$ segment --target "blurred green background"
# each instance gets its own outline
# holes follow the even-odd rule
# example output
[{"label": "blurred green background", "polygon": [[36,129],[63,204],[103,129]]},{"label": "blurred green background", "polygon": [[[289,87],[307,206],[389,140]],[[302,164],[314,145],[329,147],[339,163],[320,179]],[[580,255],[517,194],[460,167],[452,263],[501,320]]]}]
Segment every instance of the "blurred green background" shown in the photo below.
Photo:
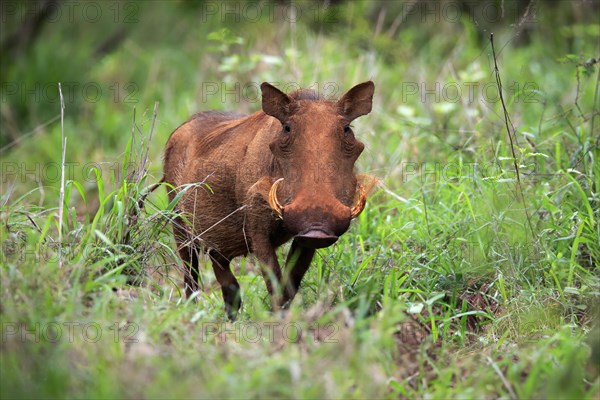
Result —
[{"label": "blurred green background", "polygon": [[[157,130],[151,145],[152,171],[158,174],[160,153],[169,133],[196,111],[212,109],[254,112],[261,106],[258,85],[263,81],[282,83],[282,88],[312,87],[327,95],[339,95],[353,84],[370,79],[377,83],[376,107],[368,123],[361,121],[368,150],[361,160],[363,167],[388,177],[402,162],[445,161],[449,151],[457,149],[466,152],[505,135],[493,73],[489,35],[494,32],[508,101],[515,104],[511,111],[515,126],[533,136],[554,123],[552,116],[579,113],[573,106],[575,91],[573,65],[597,56],[599,28],[597,22],[598,2],[552,1],[530,4],[525,1],[429,1],[421,2],[385,1],[263,2],[163,1],[87,2],[33,1],[24,3],[7,1],[2,4],[1,117],[1,153],[4,160],[53,162],[60,146],[58,81],[62,83],[65,100],[65,131],[68,138],[67,160],[76,163],[112,161],[128,139],[135,109],[138,122],[148,120],[155,102],[159,102]],[[581,104],[592,104],[594,78],[582,74]]]},{"label": "blurred green background", "polygon": [[[171,398],[175,397],[338,398],[598,398],[600,339],[597,325],[600,293],[599,45],[600,1],[194,1],[4,1],[0,2],[0,295],[0,398]],[[142,211],[136,208],[141,193],[162,177],[162,150],[171,132],[195,112],[212,109],[250,113],[260,109],[259,84],[266,80],[285,90],[307,87],[336,98],[355,84],[371,79],[376,85],[373,112],[355,121],[354,132],[367,145],[357,164],[359,170],[380,177],[381,184],[358,219],[336,245],[319,252],[288,315],[270,314],[265,286],[251,259],[234,262],[245,301],[239,323],[227,322],[211,270],[202,271],[202,290],[194,302],[181,296],[181,270],[168,221],[174,214],[163,189],[155,191]],[[306,334],[302,337],[253,340],[230,332],[256,324],[298,324]],[[73,322],[99,324],[105,334],[98,342],[47,335]],[[509,124],[499,98],[490,38],[492,32]],[[64,202],[60,204],[62,134],[66,137]],[[64,130],[62,126],[58,83],[64,96]],[[335,327],[333,342],[319,327]],[[206,335],[215,325],[226,332]]]}]

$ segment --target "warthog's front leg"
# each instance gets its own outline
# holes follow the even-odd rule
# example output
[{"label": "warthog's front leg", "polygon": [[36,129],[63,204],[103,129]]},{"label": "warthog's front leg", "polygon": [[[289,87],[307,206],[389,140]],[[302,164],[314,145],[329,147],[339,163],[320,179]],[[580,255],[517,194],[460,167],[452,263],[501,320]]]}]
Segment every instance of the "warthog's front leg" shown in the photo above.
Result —
[{"label": "warthog's front leg", "polygon": [[284,290],[280,305],[283,308],[288,307],[299,289],[302,279],[309,267],[315,253],[315,249],[307,248],[298,244],[298,241],[294,240],[287,256],[283,281]]},{"label": "warthog's front leg", "polygon": [[235,320],[241,306],[240,286],[230,268],[230,260],[221,255],[218,251],[213,249],[209,251],[209,256],[212,262],[213,269],[217,280],[221,287],[223,297],[227,314],[230,320]]},{"label": "warthog's front leg", "polygon": [[260,264],[261,272],[265,281],[266,287],[268,292],[271,297],[271,303],[274,310],[278,310],[281,304],[282,292],[282,275],[281,268],[278,261],[275,249],[268,238],[262,236],[259,238],[253,238],[253,251]]}]

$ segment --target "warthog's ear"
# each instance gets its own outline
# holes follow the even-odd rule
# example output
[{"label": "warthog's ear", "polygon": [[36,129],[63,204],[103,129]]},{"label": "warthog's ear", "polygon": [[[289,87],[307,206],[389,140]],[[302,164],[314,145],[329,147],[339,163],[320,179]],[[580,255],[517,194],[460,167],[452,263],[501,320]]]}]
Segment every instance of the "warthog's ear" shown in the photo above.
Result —
[{"label": "warthog's ear", "polygon": [[262,99],[262,108],[265,113],[278,119],[283,124],[285,124],[291,113],[291,108],[290,106],[293,100],[289,96],[270,84],[265,82],[261,83]]},{"label": "warthog's ear", "polygon": [[349,122],[356,118],[369,113],[372,108],[372,100],[375,86],[372,80],[359,84],[350,89],[337,103],[340,112]]}]

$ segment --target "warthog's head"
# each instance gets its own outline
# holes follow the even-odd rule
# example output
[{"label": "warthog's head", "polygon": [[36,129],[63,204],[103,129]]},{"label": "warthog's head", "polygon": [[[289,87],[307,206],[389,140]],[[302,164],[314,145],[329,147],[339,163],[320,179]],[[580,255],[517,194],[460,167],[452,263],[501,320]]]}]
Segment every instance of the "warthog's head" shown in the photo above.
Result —
[{"label": "warthog's head", "polygon": [[354,165],[365,146],[356,139],[350,125],[353,120],[371,112],[374,83],[369,81],[352,88],[336,102],[319,99],[312,91],[298,91],[289,96],[267,83],[261,84],[263,112],[280,120],[281,130],[277,137],[269,146],[283,177],[272,184],[269,194],[269,204],[282,220],[286,230],[296,238],[303,246],[315,248],[327,247],[335,242],[348,228],[352,219],[357,217],[364,208],[366,200],[365,188],[359,183],[354,172]]}]

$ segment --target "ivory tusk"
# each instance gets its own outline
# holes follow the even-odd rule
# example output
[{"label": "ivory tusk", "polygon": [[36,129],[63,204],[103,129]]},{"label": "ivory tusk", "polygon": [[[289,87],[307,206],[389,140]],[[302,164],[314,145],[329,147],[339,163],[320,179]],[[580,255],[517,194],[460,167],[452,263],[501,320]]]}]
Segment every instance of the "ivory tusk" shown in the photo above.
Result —
[{"label": "ivory tusk", "polygon": [[358,198],[356,204],[352,207],[351,212],[351,218],[354,219],[360,215],[360,214],[363,210],[366,204],[367,195],[365,189],[363,185],[357,182]]},{"label": "ivory tusk", "polygon": [[284,208],[279,202],[277,196],[277,188],[280,183],[285,179],[281,178],[274,182],[269,192],[269,197],[268,199],[269,205],[276,213],[278,218],[282,219],[283,215]]}]

